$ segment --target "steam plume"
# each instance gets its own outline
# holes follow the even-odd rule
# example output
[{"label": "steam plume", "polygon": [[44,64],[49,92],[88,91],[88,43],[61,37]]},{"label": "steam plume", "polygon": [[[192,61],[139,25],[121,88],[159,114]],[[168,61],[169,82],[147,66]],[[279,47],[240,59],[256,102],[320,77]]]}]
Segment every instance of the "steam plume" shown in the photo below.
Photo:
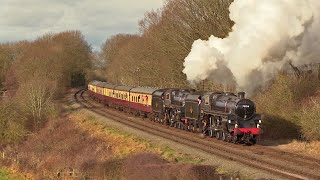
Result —
[{"label": "steam plume", "polygon": [[236,84],[239,90],[244,90],[250,93],[256,88],[262,86],[269,80],[282,68],[284,64],[290,61],[297,65],[315,62],[319,62],[320,52],[320,20],[319,16],[320,6],[320,1],[316,0],[236,0],[229,6],[230,14],[230,19],[235,22],[232,30],[226,38],[222,39],[212,36],[207,40],[197,40],[193,43],[191,52],[185,59],[183,72],[187,75],[187,79],[192,82],[198,82],[205,79],[211,79],[224,84]]}]

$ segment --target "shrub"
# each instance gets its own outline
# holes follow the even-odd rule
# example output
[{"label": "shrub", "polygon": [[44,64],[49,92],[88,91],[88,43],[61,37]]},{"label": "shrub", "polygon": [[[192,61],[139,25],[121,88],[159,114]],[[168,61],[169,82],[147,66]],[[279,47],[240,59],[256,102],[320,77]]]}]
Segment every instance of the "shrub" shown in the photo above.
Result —
[{"label": "shrub", "polygon": [[16,143],[21,141],[26,134],[27,132],[24,126],[26,120],[21,114],[15,107],[16,106],[12,103],[2,103],[4,104],[0,104],[0,145],[3,145],[9,143]]}]

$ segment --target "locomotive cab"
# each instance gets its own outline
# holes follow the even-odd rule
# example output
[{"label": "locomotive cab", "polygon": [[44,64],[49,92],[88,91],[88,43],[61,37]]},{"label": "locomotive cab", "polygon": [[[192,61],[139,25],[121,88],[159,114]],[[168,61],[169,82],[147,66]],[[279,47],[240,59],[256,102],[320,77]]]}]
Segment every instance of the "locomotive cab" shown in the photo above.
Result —
[{"label": "locomotive cab", "polygon": [[185,99],[188,94],[190,94],[190,91],[187,89],[168,89],[164,94],[165,99],[164,104],[169,107],[181,107],[185,105]]}]

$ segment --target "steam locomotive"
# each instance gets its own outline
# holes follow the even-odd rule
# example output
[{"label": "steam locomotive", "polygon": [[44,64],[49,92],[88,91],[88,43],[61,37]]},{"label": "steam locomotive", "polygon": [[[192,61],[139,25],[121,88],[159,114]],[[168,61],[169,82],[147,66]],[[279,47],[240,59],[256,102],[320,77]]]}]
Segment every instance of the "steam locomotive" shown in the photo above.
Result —
[{"label": "steam locomotive", "polygon": [[117,108],[117,109],[134,113],[138,115],[147,116],[154,121],[181,129],[199,133],[225,141],[236,143],[242,143],[250,145],[255,144],[258,138],[262,133],[261,124],[262,122],[261,115],[256,113],[256,108],[254,102],[245,98],[245,93],[240,91],[237,95],[227,92],[202,92],[191,89],[181,89],[175,88],[159,89],[146,87],[124,86],[119,86],[104,82],[97,81],[93,81],[88,84],[88,91],[90,96],[94,99],[108,106]]}]

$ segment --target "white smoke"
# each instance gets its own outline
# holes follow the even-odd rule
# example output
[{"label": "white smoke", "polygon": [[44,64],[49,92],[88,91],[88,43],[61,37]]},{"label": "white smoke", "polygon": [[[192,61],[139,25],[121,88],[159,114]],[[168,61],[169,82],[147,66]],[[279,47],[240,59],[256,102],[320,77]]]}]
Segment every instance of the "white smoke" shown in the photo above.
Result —
[{"label": "white smoke", "polygon": [[[187,75],[187,79],[192,82],[198,82],[205,79],[211,79],[221,83],[230,84],[235,83],[239,90],[244,90],[250,93],[256,88],[263,85],[269,80],[281,69],[284,64],[290,61],[297,65],[314,62],[319,62],[320,52],[320,20],[319,16],[320,6],[320,1],[316,0],[236,0],[229,6],[230,14],[230,19],[235,22],[232,30],[226,38],[222,39],[212,36],[207,40],[197,40],[193,43],[191,52],[185,59],[183,72]],[[221,71],[221,67],[225,69]]]}]

